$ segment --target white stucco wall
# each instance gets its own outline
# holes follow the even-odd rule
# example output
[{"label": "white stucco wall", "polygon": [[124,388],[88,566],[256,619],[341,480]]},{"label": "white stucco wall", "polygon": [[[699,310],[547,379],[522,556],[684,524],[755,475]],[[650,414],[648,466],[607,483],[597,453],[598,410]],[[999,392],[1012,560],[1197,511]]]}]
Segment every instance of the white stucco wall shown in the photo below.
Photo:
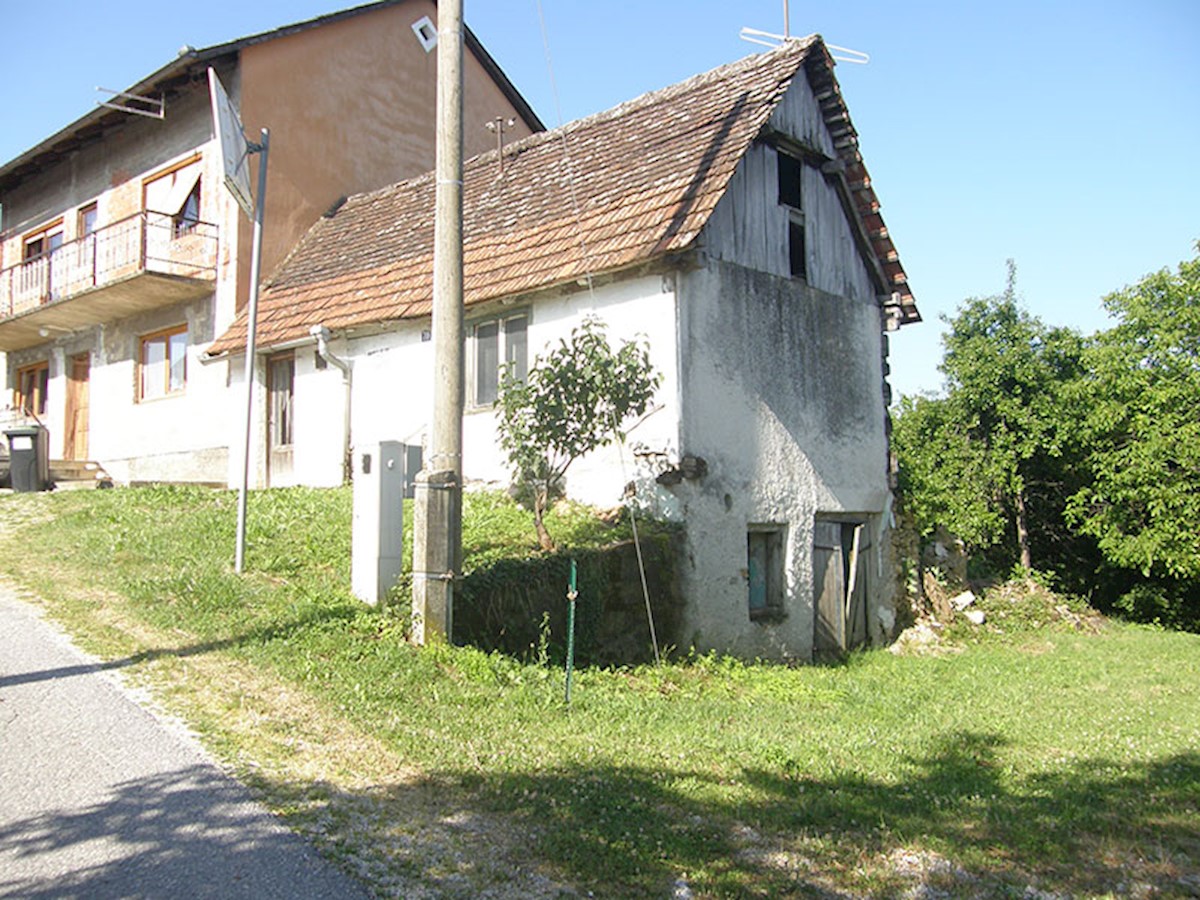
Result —
[{"label": "white stucco wall", "polygon": [[[582,290],[545,298],[530,307],[529,340],[530,364],[538,354],[557,346],[585,316],[595,315],[606,325],[610,344],[616,346],[625,340],[644,339],[649,343],[652,363],[663,378],[655,399],[656,411],[646,417],[628,435],[625,449],[612,444],[574,462],[566,475],[566,491],[571,498],[604,508],[619,504],[626,481],[633,478],[637,469],[632,449],[639,444],[665,451],[674,451],[678,441],[678,386],[675,329],[675,292],[673,279],[655,275],[598,286],[592,291]],[[511,472],[496,439],[495,414],[490,410],[473,410],[464,421],[464,470],[467,477],[508,486]]]},{"label": "white stucco wall", "polygon": [[[683,412],[682,451],[706,459],[707,477],[673,487],[686,521],[687,559],[682,572],[688,602],[684,640],[702,649],[723,649],[745,656],[810,658],[813,644],[813,521],[818,514],[843,514],[878,526],[888,501],[879,313],[875,303],[827,294],[794,281],[717,261],[680,279]],[[782,617],[753,621],[748,610],[747,531],[755,525],[783,527],[785,584]]]},{"label": "white stucco wall", "polygon": [[[204,363],[203,351],[233,318],[236,301],[236,231],[239,209],[220,186],[206,104],[189,100],[176,106],[167,123],[147,132],[143,123],[131,123],[127,141],[125,133],[72,154],[60,167],[21,187],[14,215],[35,222],[49,214],[63,217],[68,241],[76,238],[78,208],[96,203],[99,229],[141,210],[145,180],[200,155],[201,179],[201,220],[218,225],[217,274],[210,294],[195,301],[176,304],[69,333],[53,335],[43,344],[8,354],[9,382],[17,367],[48,360],[50,378],[44,424],[48,427],[51,458],[65,457],[68,380],[72,357],[89,356],[87,457],[99,462],[119,482],[154,480],[223,482],[227,479],[230,433],[227,390],[227,362]],[[188,332],[185,390],[174,395],[147,401],[138,400],[138,363],[141,336],[184,325]],[[4,252],[10,258],[19,248],[21,231],[9,233]]]},{"label": "white stucco wall", "polygon": [[[228,414],[227,363],[202,363],[202,353],[214,336],[213,303],[210,299],[132,317],[95,330],[90,380],[89,457],[100,461],[117,481],[224,481],[231,421]],[[141,335],[184,324],[187,328],[186,383],[183,392],[151,400],[138,400],[138,360]]]},{"label": "white stucco wall", "polygon": [[[592,292],[581,290],[544,296],[528,303],[501,308],[503,315],[525,312],[529,317],[527,337],[530,365],[539,353],[563,339],[588,314],[596,314],[607,326],[610,343],[642,337],[650,343],[652,361],[664,378],[656,398],[656,410],[629,435],[629,444],[643,444],[665,452],[674,451],[678,441],[678,388],[675,330],[676,325],[674,280],[654,275],[598,287]],[[413,445],[425,446],[432,411],[433,343],[422,338],[429,330],[428,320],[399,323],[385,332],[336,337],[329,348],[352,365],[352,446],[366,447],[385,439]],[[295,394],[296,447],[294,461],[297,483],[323,485],[340,482],[344,397],[340,372],[333,365],[320,372],[313,367],[311,344],[296,351],[297,367]],[[611,446],[576,462],[567,474],[567,490],[574,499],[608,507],[619,503],[626,478],[634,478],[637,465],[629,447],[622,453]],[[495,412],[490,408],[469,408],[464,418],[464,473],[466,481],[508,487],[511,473],[497,439]],[[467,320],[468,335],[473,320],[498,314],[493,310],[472,311]]]}]

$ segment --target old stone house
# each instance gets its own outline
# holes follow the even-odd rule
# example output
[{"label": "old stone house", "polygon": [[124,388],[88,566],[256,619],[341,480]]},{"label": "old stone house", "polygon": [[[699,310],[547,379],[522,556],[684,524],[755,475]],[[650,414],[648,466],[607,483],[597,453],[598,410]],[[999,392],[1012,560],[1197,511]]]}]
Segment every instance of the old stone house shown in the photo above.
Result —
[{"label": "old stone house", "polygon": [[[120,102],[142,114],[99,107],[0,167],[0,355],[11,396],[7,418],[36,418],[48,428],[51,457],[97,461],[117,482],[160,480],[226,483],[240,463],[237,403],[230,400],[228,363],[211,361],[206,351],[246,304],[252,226],[220,184],[206,70],[213,67],[238,107],[252,141],[268,126],[271,139],[262,271],[270,272],[325,210],[347,194],[381,187],[430,169],[434,161],[436,4],[430,0],[393,0],[371,4],[199,50],[189,48],[126,91]],[[472,33],[466,33],[465,107],[474,119],[513,118],[512,134],[525,136],[542,125]],[[468,150],[480,153],[493,143],[483,128],[470,134]],[[278,378],[284,366],[266,363]]]},{"label": "old stone house", "polygon": [[[890,626],[890,505],[886,365],[888,332],[920,318],[889,235],[824,43],[816,37],[791,42],[550,132],[533,135],[469,160],[465,174],[465,245],[468,378],[463,467],[467,480],[507,484],[508,472],[497,445],[494,412],[498,365],[508,360],[521,369],[587,315],[600,316],[615,339],[644,336],[663,379],[656,410],[630,434],[630,447],[598,451],[570,470],[567,492],[602,507],[619,503],[626,481],[634,480],[643,506],[682,523],[685,624],[675,643],[754,656],[806,659],[884,637]],[[430,421],[433,368],[430,329],[434,181],[429,174],[348,199],[316,222],[266,287],[257,332],[272,375],[262,378],[260,408],[270,411],[286,400],[291,429],[285,449],[265,421],[257,427],[260,482],[276,483],[270,461],[286,449],[289,479],[317,486],[341,481],[346,447],[393,439],[420,447]],[[243,316],[207,350],[217,361],[238,357],[246,333]]]}]

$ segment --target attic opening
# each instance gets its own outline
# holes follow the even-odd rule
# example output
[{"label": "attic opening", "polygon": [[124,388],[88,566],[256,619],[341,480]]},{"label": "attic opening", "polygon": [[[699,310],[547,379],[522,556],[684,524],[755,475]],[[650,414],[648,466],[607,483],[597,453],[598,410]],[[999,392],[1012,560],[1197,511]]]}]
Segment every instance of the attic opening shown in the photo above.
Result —
[{"label": "attic opening", "polygon": [[806,236],[802,186],[804,163],[798,158],[779,150],[776,154],[778,178],[778,203],[788,211],[788,252],[791,277],[807,281],[808,276]]}]

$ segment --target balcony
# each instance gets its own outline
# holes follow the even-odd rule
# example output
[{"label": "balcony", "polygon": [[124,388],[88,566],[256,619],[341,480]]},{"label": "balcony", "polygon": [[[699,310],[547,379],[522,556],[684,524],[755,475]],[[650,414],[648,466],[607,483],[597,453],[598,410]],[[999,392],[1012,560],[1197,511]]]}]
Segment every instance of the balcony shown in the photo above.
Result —
[{"label": "balcony", "polygon": [[217,272],[218,226],[148,210],[103,227],[88,235],[0,271],[0,352],[30,347],[57,336],[146,311],[204,297],[213,292]]}]

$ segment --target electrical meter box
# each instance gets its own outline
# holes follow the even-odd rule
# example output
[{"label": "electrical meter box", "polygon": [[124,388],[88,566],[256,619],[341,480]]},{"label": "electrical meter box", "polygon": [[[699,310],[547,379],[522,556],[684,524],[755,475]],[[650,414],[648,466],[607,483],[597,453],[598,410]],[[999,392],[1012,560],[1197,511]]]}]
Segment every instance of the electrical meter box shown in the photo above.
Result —
[{"label": "electrical meter box", "polygon": [[355,596],[372,606],[383,603],[400,576],[402,564],[403,524],[403,502],[405,491],[406,446],[398,441],[384,441],[353,449],[352,493],[353,503],[352,526],[352,590]]}]

